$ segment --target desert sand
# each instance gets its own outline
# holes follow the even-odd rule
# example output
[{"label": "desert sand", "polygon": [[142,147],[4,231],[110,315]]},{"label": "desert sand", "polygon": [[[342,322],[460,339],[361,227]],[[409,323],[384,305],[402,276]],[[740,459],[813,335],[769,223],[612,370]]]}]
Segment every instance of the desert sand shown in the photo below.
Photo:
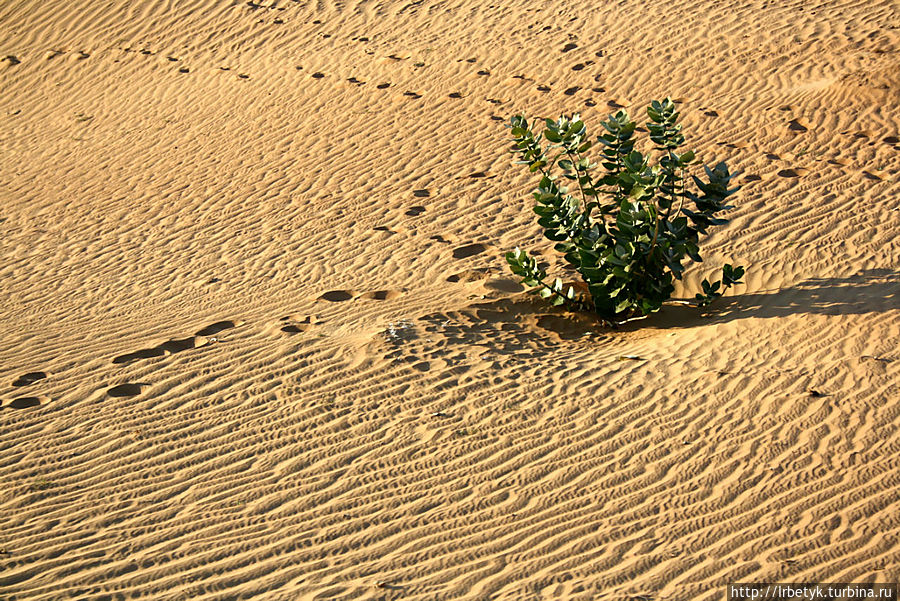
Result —
[{"label": "desert sand", "polygon": [[[27,0],[0,5],[0,599],[112,599],[713,600],[733,582],[898,582],[900,570],[900,9],[893,0],[712,2],[515,0],[489,5],[474,0],[89,2]],[[645,104],[668,95],[678,100],[689,148],[708,164],[723,160],[743,172],[730,224],[713,232],[677,294],[686,299],[725,262],[744,264],[749,275],[705,316],[693,307],[669,307],[648,319],[614,331],[536,302],[509,273],[502,254],[518,245],[560,265],[531,211],[534,177],[513,162],[506,123],[513,114],[548,117],[579,111],[595,136],[605,116],[622,106],[643,122]]]}]

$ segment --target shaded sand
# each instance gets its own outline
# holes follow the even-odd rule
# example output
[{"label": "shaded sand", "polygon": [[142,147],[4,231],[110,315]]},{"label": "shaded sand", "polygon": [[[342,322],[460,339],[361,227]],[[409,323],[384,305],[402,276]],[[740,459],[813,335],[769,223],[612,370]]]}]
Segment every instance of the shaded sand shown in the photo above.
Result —
[{"label": "shaded sand", "polygon": [[[827,3],[698,2],[682,13],[659,0],[581,4],[521,1],[490,6],[470,0],[378,2],[47,2],[0,4],[0,480],[0,596],[4,599],[673,599],[720,599],[731,581],[900,581],[900,183],[900,22],[896,4],[886,0]],[[503,122],[514,112],[545,116],[580,110],[590,127],[617,106],[632,110],[667,94],[679,99],[689,143],[707,163],[725,158],[744,173],[731,224],[710,237],[705,264],[692,268],[679,295],[692,296],[701,280],[730,259],[749,267],[746,282],[707,316],[672,306],[636,327],[612,333],[533,303],[507,274],[501,254],[519,244],[556,260],[530,212],[532,179],[511,161]]]}]

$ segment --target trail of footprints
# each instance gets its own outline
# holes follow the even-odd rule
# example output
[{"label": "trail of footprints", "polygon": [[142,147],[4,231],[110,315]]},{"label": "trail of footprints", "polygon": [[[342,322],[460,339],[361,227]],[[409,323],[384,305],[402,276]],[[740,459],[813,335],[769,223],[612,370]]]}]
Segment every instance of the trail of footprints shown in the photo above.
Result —
[{"label": "trail of footprints", "polygon": [[[792,133],[802,135],[810,130],[811,122],[801,117],[792,117],[786,121],[785,126]],[[603,94],[607,89],[599,85],[589,86],[573,85],[562,90],[563,95],[572,97],[582,91],[588,90],[592,93]],[[803,167],[789,167],[777,170],[776,176],[789,179],[800,178],[811,172]],[[891,179],[886,172],[874,168],[861,171],[862,176],[869,180],[882,181]],[[249,11],[285,11],[285,6],[267,6],[250,1],[245,4]],[[522,74],[517,74],[512,78],[535,84],[536,91],[549,94],[553,89],[550,85],[538,83]],[[571,66],[572,71],[581,72],[597,64],[594,59],[583,59]],[[900,150],[900,138],[892,134],[881,137],[881,142],[896,150]],[[190,66],[181,65],[181,58],[167,54],[166,61],[180,64],[176,65],[178,73],[186,74],[191,72]],[[621,97],[605,101],[606,106],[613,110],[624,108],[629,103]],[[9,67],[16,67],[24,62],[20,56],[8,55],[1,60]],[[138,53],[147,56],[159,54],[146,47],[138,49],[127,47],[121,51]],[[719,113],[710,107],[698,107],[703,116],[709,118],[719,118]],[[842,132],[855,138],[868,138],[876,135],[870,131]],[[427,209],[423,206],[417,205],[409,208],[406,214],[413,217],[421,215]],[[579,48],[576,42],[570,41],[560,48],[560,53],[567,54]],[[412,90],[404,90],[402,96],[415,100],[423,98],[425,94]],[[65,50],[53,49],[44,54],[47,61],[67,53]],[[322,81],[328,78],[328,73],[317,71],[310,74],[311,80]],[[481,67],[476,70],[477,77],[489,77],[493,75],[490,69]],[[351,75],[346,81],[356,86],[365,86],[367,82]],[[379,90],[388,90],[395,86],[390,82],[379,82],[374,87]],[[71,55],[79,60],[89,59],[91,55],[83,51],[76,51]],[[411,59],[391,52],[386,58],[398,62]],[[352,36],[350,40],[365,44],[373,40],[366,36]],[[598,106],[598,101],[589,96],[583,99],[584,105],[590,107]],[[485,97],[485,102],[501,106],[505,102],[497,98]],[[448,94],[451,99],[467,98],[464,92],[456,91]],[[759,175],[751,174],[745,177],[745,182],[760,181]],[[479,60],[471,57],[456,61],[475,65]],[[602,49],[592,52],[595,58],[604,58],[607,54]],[[317,19],[306,23],[321,28],[325,23]],[[428,66],[421,59],[413,63],[416,69]],[[277,18],[272,21],[273,26],[285,24],[285,19]],[[237,79],[250,80],[250,74],[237,73]],[[604,79],[601,74],[594,74],[593,81],[599,83]],[[795,107],[789,105],[778,109],[791,113]],[[324,38],[331,38],[332,34],[321,32],[316,35]],[[230,66],[219,66],[220,71],[231,72]],[[491,115],[493,121],[506,121],[503,117]],[[303,73],[304,67],[296,64],[296,70]],[[366,54],[373,55],[374,51],[366,48]],[[841,162],[828,162],[841,166]]]},{"label": "trail of footprints", "polygon": [[[139,360],[165,356],[190,350],[202,348],[219,341],[217,334],[226,330],[236,327],[242,323],[223,319],[201,329],[192,336],[171,339],[154,347],[145,348],[114,357],[111,362],[116,365],[127,365]],[[109,388],[106,392],[110,397],[116,398],[136,396],[152,384],[145,382],[127,382]],[[53,399],[45,395],[15,397],[8,404],[0,405],[0,409],[10,408],[15,409],[25,409],[45,405]],[[44,371],[33,371],[21,375],[10,384],[14,387],[30,387],[48,378],[48,373]]]},{"label": "trail of footprints", "polygon": [[[219,333],[243,325],[243,321],[222,320],[210,324],[199,330],[194,335],[181,338],[172,338],[160,344],[115,356],[111,361],[114,365],[128,365],[141,360],[163,357],[188,351],[202,349],[220,341]],[[358,299],[376,301],[390,301],[398,298],[406,291],[388,289],[365,292],[345,289],[324,292],[317,300],[335,303]],[[309,331],[312,327],[325,323],[314,316],[301,317],[285,316],[280,319],[279,330],[288,335],[300,334]],[[109,397],[118,398],[138,396],[152,385],[148,382],[126,382],[109,387],[105,392]],[[0,404],[0,409],[25,409],[42,406],[53,400],[48,396],[44,395],[18,396],[5,404]],[[49,375],[47,371],[31,371],[17,377],[9,384],[16,388],[32,387],[48,379]],[[462,272],[447,277],[448,282],[469,282],[483,280],[489,277],[491,272],[486,267]],[[454,259],[467,258],[484,252],[488,247],[480,242],[457,247],[453,252]]]}]

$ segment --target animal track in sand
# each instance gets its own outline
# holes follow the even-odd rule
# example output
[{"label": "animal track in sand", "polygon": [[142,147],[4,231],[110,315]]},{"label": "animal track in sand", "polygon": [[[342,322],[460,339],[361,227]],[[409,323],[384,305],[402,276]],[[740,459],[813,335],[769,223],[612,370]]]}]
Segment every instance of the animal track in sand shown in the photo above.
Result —
[{"label": "animal track in sand", "polygon": [[463,95],[459,92],[454,92],[447,95],[451,98],[455,99],[459,99],[463,98]]},{"label": "animal track in sand", "polygon": [[537,90],[541,92],[546,93],[551,91],[551,87],[544,85],[539,85],[538,87],[537,85]]},{"label": "animal track in sand", "polygon": [[141,383],[126,383],[108,388],[107,393],[110,397],[119,398],[135,396],[141,394],[144,388],[149,387],[149,383],[139,382]]},{"label": "animal track in sand", "polygon": [[37,371],[24,374],[11,383],[13,387],[21,387],[30,385],[47,377],[46,373],[42,371]]},{"label": "animal track in sand", "polygon": [[431,196],[430,195],[430,191],[427,189],[418,189],[413,191],[413,195],[418,198],[422,198]]},{"label": "animal track in sand", "polygon": [[580,86],[573,86],[569,88],[568,88],[564,91],[564,95],[571,96],[578,92],[581,88]]},{"label": "animal track in sand", "polygon": [[384,83],[379,84],[375,87],[378,89],[386,89],[390,87],[391,87],[392,84],[388,82],[386,82]]},{"label": "animal track in sand", "polygon": [[418,99],[422,97],[422,95],[411,91],[406,91],[402,94],[405,96],[411,97],[414,99]]},{"label": "animal track in sand", "polygon": [[31,396],[29,397],[19,397],[11,401],[6,407],[16,409],[23,409],[42,406],[51,400],[48,396]]},{"label": "animal track in sand", "polygon": [[561,52],[565,53],[570,51],[573,50],[578,47],[577,44],[573,43],[570,42],[565,45],[561,51]]},{"label": "animal track in sand", "polygon": [[420,205],[412,207],[405,212],[405,215],[410,216],[418,216],[425,212],[426,208]]}]

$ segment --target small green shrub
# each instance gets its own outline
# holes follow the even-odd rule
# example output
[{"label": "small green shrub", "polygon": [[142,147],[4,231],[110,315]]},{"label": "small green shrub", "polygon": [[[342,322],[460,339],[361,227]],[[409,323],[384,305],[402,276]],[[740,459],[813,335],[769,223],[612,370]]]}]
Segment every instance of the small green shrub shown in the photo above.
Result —
[{"label": "small green shrub", "polygon": [[[646,126],[658,158],[651,166],[652,155],[634,150],[636,125],[622,109],[601,124],[606,131],[595,140],[602,148],[600,161],[605,172],[595,180],[591,172],[596,166],[586,155],[593,145],[578,114],[545,121],[543,132],[536,133],[538,119],[532,127],[524,116],[512,116],[510,123],[516,153],[532,173],[541,173],[541,180],[533,195],[536,202],[534,209],[545,235],[584,280],[583,293],[564,285],[558,277],[548,284],[547,275],[534,258],[518,248],[505,255],[513,273],[521,277],[524,284],[554,305],[565,305],[574,310],[593,310],[606,324],[657,311],[674,291],[673,280],[682,278],[685,258],[700,263],[699,238],[710,228],[728,222],[716,215],[732,207],[724,203],[738,188],[727,188],[734,175],[723,162],[704,169],[707,180],[691,175],[697,193],[688,186],[689,167],[697,163],[693,151],[677,152],[684,140],[673,100],[653,101],[646,111],[650,119]],[[705,307],[732,285],[739,283],[745,268],[724,265],[720,282],[702,281],[703,293],[697,295],[698,304]],[[575,195],[551,171],[558,166],[564,179],[574,183]]]}]

